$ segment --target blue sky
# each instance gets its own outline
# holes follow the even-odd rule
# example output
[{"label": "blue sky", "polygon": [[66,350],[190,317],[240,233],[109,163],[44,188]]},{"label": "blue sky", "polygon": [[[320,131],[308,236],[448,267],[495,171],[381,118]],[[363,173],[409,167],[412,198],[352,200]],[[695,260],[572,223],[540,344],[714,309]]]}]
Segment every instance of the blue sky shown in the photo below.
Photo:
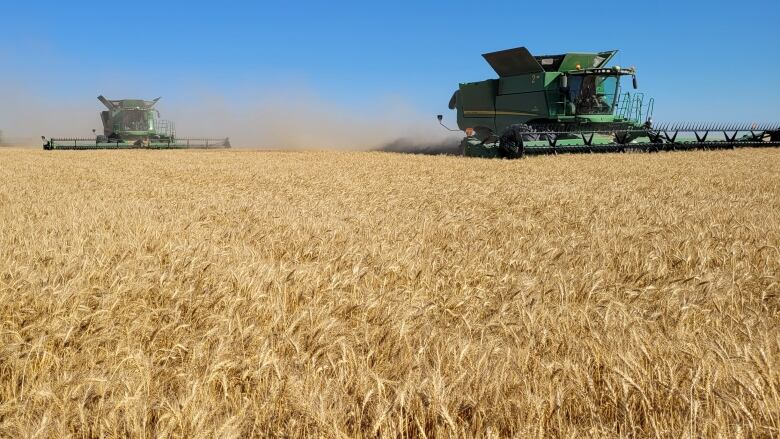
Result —
[{"label": "blue sky", "polygon": [[780,71],[780,5],[770,1],[714,2],[710,1],[596,2],[559,0],[554,2],[488,1],[476,2],[211,2],[115,2],[9,1],[3,3],[0,30],[0,93],[32,94],[52,102],[84,102],[84,108],[96,112],[100,107],[94,97],[101,92],[112,98],[163,96],[172,109],[199,94],[219,95],[229,102],[251,91],[252,99],[262,99],[264,90],[305,90],[332,104],[356,109],[386,99],[402,101],[420,115],[447,114],[446,103],[459,82],[481,80],[495,75],[479,55],[484,52],[525,45],[535,54],[620,49],[616,64],[638,67],[640,88],[656,100],[656,120],[780,120],[780,84],[775,73]]}]

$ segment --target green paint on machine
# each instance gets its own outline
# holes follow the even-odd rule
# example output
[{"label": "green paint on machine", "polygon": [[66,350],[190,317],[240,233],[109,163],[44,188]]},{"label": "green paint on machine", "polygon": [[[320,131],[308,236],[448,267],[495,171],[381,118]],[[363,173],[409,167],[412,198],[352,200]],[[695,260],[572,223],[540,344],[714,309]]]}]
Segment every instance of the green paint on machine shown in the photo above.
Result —
[{"label": "green paint on machine", "polygon": [[[618,51],[534,56],[524,47],[483,54],[499,78],[461,84],[450,100],[449,108],[457,111],[457,127],[466,133],[460,147],[466,156],[515,158],[534,153],[582,152],[624,152],[630,150],[652,151],[703,148],[731,148],[739,146],[780,146],[780,125],[670,124],[655,126],[652,120],[654,101],[637,92],[621,92],[621,79],[631,75],[633,89],[637,88],[636,69],[606,66]],[[723,137],[715,138],[721,131]]]},{"label": "green paint on machine", "polygon": [[110,100],[101,95],[97,98],[107,109],[100,113],[104,133],[92,139],[88,138],[55,138],[47,139],[43,137],[44,143],[43,148],[47,150],[114,149],[155,149],[230,148],[229,138],[205,139],[177,138],[174,123],[159,118],[159,113],[154,107],[160,98],[149,101],[136,99]]},{"label": "green paint on machine", "polygon": [[544,124],[575,121],[582,122],[597,121],[616,122],[624,119],[615,114],[620,76],[635,75],[634,69],[601,69],[616,51],[593,53],[576,53],[534,57],[524,47],[483,55],[500,77],[484,81],[461,84],[455,94],[455,107],[458,112],[458,126],[463,130],[471,128],[500,134],[513,124]]}]

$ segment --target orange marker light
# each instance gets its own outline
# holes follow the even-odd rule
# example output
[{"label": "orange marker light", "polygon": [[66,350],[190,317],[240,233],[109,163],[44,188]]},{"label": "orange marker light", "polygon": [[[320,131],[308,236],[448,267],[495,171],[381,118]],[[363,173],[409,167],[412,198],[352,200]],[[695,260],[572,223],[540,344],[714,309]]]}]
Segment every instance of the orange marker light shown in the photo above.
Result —
[{"label": "orange marker light", "polygon": [[577,64],[576,67],[577,70],[581,70],[581,65],[579,64]]},{"label": "orange marker light", "polygon": [[467,137],[469,137],[473,136],[475,131],[474,130],[473,128],[466,128],[465,132]]}]

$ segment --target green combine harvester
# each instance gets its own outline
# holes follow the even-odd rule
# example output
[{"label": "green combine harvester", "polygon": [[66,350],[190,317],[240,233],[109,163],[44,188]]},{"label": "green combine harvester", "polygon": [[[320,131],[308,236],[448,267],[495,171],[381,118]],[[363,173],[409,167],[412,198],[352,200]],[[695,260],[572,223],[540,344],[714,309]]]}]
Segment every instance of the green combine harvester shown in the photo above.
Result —
[{"label": "green combine harvester", "polygon": [[655,124],[652,119],[654,101],[637,92],[621,93],[621,78],[631,76],[633,89],[637,89],[636,69],[606,66],[618,51],[591,53],[568,53],[560,55],[533,56],[525,47],[521,47],[482,55],[498,75],[498,79],[461,84],[450,100],[449,108],[457,111],[458,130],[445,127],[442,115],[437,116],[440,124],[451,131],[464,131],[466,135],[460,146],[463,155],[475,157],[519,158],[529,154],[545,154],[591,152],[655,151],[722,148],[780,146],[780,124]]},{"label": "green combine harvester", "polygon": [[42,137],[44,150],[124,149],[201,149],[230,148],[229,138],[210,139],[204,138],[177,138],[174,123],[159,118],[159,113],[154,107],[160,98],[149,101],[135,99],[109,100],[101,95],[97,99],[106,106],[107,110],[101,112],[101,118],[103,126],[103,135],[98,135],[94,138],[50,138]]}]

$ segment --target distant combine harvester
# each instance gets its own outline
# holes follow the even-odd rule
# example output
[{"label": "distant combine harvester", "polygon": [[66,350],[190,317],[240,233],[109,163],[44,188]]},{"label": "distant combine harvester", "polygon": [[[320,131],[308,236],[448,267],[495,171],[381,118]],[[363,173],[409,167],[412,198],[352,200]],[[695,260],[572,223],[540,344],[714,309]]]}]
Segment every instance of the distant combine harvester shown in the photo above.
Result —
[{"label": "distant combine harvester", "polygon": [[154,107],[160,98],[149,101],[136,99],[110,100],[100,95],[97,99],[108,108],[100,113],[103,126],[103,134],[92,138],[48,138],[42,136],[44,150],[127,149],[207,149],[230,148],[229,138],[180,138],[176,136],[174,123],[159,118],[159,113]]}]

